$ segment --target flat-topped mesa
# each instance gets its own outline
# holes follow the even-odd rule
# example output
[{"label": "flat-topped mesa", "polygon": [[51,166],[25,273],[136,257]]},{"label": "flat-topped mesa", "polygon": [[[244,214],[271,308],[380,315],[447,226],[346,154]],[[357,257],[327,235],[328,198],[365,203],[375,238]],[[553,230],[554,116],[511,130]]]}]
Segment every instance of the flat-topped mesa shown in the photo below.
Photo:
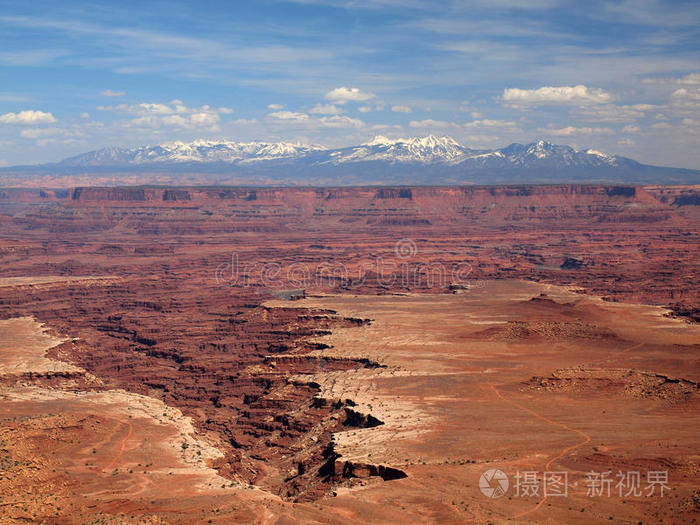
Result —
[{"label": "flat-topped mesa", "polygon": [[[604,185],[558,184],[554,185],[453,186],[440,186],[325,187],[312,188],[272,187],[252,188],[223,186],[219,187],[76,187],[70,194],[72,201],[105,201],[122,202],[126,201],[154,203],[158,202],[199,201],[244,201],[258,203],[262,201],[274,201],[281,204],[295,205],[301,200],[322,201],[333,200],[374,199],[402,199],[451,197],[476,203],[480,200],[496,197],[516,198],[558,197],[565,201],[572,197],[589,196],[634,198],[645,194],[644,188],[625,185]],[[55,198],[57,193],[35,190],[22,192],[23,198],[34,198],[38,199]],[[16,194],[3,192],[0,198],[12,199]],[[682,204],[692,204],[694,200],[685,198]]]}]

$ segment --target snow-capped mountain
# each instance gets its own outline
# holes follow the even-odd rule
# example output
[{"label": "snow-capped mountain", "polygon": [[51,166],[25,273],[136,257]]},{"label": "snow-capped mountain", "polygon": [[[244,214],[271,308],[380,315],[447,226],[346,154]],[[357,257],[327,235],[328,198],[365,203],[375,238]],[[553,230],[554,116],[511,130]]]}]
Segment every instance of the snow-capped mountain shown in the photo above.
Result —
[{"label": "snow-capped mountain", "polygon": [[[321,146],[287,143],[198,140],[191,142],[173,142],[131,149],[121,148],[107,148],[72,157],[56,164],[18,168],[0,168],[0,172],[67,176],[106,173],[116,181],[120,174],[128,174],[128,181],[188,182],[194,184],[231,183],[262,184],[329,184],[342,185],[365,184],[430,184],[574,182],[700,183],[700,171],[658,167],[643,165],[631,159],[590,149],[577,150],[567,145],[555,145],[542,140],[527,144],[514,143],[500,149],[472,149],[447,136],[439,137],[431,135],[426,137],[394,139],[381,136],[359,145],[340,148],[325,148]],[[157,179],[149,178],[149,174],[157,174]]]},{"label": "snow-capped mountain", "polygon": [[133,165],[155,163],[205,163],[212,162],[225,163],[250,162],[304,157],[312,152],[326,150],[320,146],[304,145],[280,142],[276,143],[258,142],[240,143],[228,141],[197,140],[189,143],[179,142],[172,142],[154,146],[147,146],[134,149],[116,148],[108,148],[90,152],[66,159],[60,165],[81,166],[104,166]]},{"label": "snow-capped mountain", "polygon": [[174,142],[132,149],[118,148],[108,148],[87,153],[61,161],[61,166],[108,166],[183,163],[221,163],[238,164],[255,163],[262,164],[266,161],[297,160],[319,165],[334,165],[375,162],[394,164],[405,164],[414,163],[426,165],[445,164],[457,166],[506,169],[544,167],[613,167],[633,161],[593,150],[578,151],[566,145],[554,145],[542,140],[528,145],[512,144],[502,149],[490,150],[475,150],[462,145],[449,136],[439,137],[431,135],[423,138],[390,139],[380,136],[358,146],[334,149],[327,149],[321,146],[286,143],[242,142],[199,140],[190,143]]},{"label": "snow-capped mountain", "polygon": [[371,141],[361,145],[337,150],[330,153],[329,162],[333,164],[352,162],[384,161],[392,163],[401,162],[435,163],[448,162],[462,157],[471,151],[450,137],[436,137],[432,135],[423,138],[389,139],[383,136],[377,136]]}]

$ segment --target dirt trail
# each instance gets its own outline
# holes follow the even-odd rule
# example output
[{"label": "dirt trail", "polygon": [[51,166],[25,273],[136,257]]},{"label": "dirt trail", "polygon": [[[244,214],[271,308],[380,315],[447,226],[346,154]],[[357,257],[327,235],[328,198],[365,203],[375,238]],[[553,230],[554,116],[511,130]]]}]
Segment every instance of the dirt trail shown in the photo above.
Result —
[{"label": "dirt trail", "polygon": [[116,465],[119,460],[124,452],[128,441],[131,437],[133,433],[133,425],[129,422],[119,421],[120,423],[128,426],[128,433],[121,442],[118,452],[109,464],[103,468],[103,472],[107,471]]},{"label": "dirt trail", "polygon": [[[505,397],[497,388],[494,384],[490,384],[489,387],[502,401],[527,413],[547,423],[577,434],[583,437],[583,440],[573,445],[564,448],[560,453],[548,460],[544,467],[543,471],[547,473],[554,462],[562,458],[571,452],[585,445],[591,441],[591,437],[583,431],[573,428],[563,423],[546,417],[533,410]],[[546,494],[537,504],[535,507],[519,513],[513,516],[514,519],[520,518],[536,511],[547,501]]]}]

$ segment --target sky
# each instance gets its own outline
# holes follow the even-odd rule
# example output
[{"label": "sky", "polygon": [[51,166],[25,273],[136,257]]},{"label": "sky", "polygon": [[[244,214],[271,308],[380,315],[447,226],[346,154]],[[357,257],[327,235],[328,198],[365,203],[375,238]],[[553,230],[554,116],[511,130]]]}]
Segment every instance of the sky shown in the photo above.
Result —
[{"label": "sky", "polygon": [[449,136],[471,148],[493,148],[540,139],[627,156],[646,163],[700,169],[700,3],[696,1],[621,0],[616,2],[551,0],[340,0],[174,1],[122,0],[114,2],[0,0],[0,166],[49,162],[103,147],[130,147],[199,139],[310,143],[333,147],[364,143],[379,135],[394,138],[428,135]]}]

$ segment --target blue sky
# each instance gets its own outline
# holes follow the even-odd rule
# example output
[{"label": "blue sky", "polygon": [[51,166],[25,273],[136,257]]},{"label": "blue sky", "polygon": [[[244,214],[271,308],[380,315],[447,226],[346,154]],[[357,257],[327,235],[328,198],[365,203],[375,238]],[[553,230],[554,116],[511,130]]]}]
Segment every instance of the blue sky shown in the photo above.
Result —
[{"label": "blue sky", "polygon": [[438,3],[416,0],[342,0],[153,2],[0,1],[0,165],[55,161],[78,153],[107,146],[135,146],[201,138],[237,140],[296,141],[334,146],[362,143],[379,134],[391,137],[448,135],[471,147],[494,147],[540,139],[626,155],[647,163],[700,168],[700,2],[636,0],[613,2],[546,0],[444,0]]}]

